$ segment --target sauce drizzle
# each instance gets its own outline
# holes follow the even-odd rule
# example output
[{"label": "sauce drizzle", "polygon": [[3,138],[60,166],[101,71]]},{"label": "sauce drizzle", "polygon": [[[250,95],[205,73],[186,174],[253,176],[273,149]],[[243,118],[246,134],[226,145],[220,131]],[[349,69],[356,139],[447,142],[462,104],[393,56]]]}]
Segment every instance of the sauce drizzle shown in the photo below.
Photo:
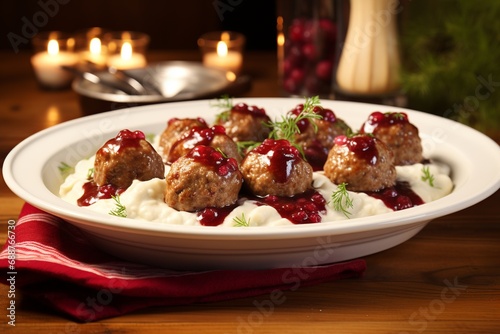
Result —
[{"label": "sauce drizzle", "polygon": [[82,186],[84,190],[83,194],[77,201],[78,206],[88,206],[93,204],[101,199],[108,199],[113,197],[111,196],[116,196],[122,193],[125,189],[116,187],[110,184],[106,184],[99,187],[94,181],[89,181]]},{"label": "sauce drizzle", "polygon": [[409,184],[410,183],[398,181],[395,186],[386,188],[375,192],[366,192],[366,194],[372,197],[382,200],[387,207],[395,211],[401,210],[424,204],[424,201],[412,190]]}]

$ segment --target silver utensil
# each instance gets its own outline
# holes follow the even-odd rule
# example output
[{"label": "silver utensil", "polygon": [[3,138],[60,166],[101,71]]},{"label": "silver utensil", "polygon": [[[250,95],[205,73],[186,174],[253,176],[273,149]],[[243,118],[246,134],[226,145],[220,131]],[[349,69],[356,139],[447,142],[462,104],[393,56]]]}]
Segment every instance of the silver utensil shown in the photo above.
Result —
[{"label": "silver utensil", "polygon": [[95,84],[99,84],[113,89],[124,93],[130,95],[143,95],[144,91],[145,90],[136,85],[131,84],[130,81],[121,79],[114,75],[104,75],[107,73],[97,72],[93,72],[81,70],[76,68],[62,65],[61,68],[81,77],[86,80]]}]

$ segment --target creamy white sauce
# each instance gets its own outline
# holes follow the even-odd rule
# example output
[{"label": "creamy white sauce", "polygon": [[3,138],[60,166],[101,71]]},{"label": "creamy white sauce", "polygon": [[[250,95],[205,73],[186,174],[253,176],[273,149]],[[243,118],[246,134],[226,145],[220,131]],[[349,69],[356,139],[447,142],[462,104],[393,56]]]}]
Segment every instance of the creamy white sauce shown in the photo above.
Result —
[{"label": "creamy white sauce", "polygon": [[[120,202],[126,209],[127,218],[176,225],[199,225],[196,214],[176,210],[168,206],[163,200],[166,186],[166,181],[158,178],[147,181],[141,181],[135,180],[129,188],[120,195]],[[413,191],[425,202],[433,201],[450,193],[453,188],[453,183],[449,176],[450,172],[449,168],[441,164],[433,163],[428,165],[430,174],[434,177],[433,186],[427,181],[422,180],[422,163],[409,166],[396,166],[398,181],[404,181],[409,183]],[[275,208],[264,205],[257,205],[248,200],[231,212],[220,226],[232,227],[236,224],[234,219],[243,215],[250,226],[268,226],[293,225],[288,219],[282,218]],[[347,208],[349,216],[335,210],[332,203],[328,203],[326,213],[322,214],[322,221],[338,221],[375,215],[393,211],[380,200],[369,196],[364,193],[348,192],[353,204],[353,208]],[[60,196],[63,200],[77,205],[77,201],[84,193],[82,186],[88,181],[87,176],[89,169],[93,168],[95,156],[88,159],[81,160],[75,167],[74,173],[68,176],[60,188]],[[328,202],[333,192],[337,191],[337,186],[331,182],[322,172],[315,172],[313,178],[313,186]],[[116,202],[112,199],[102,199],[85,208],[107,214],[116,208]],[[169,170],[168,165],[165,174]]]}]

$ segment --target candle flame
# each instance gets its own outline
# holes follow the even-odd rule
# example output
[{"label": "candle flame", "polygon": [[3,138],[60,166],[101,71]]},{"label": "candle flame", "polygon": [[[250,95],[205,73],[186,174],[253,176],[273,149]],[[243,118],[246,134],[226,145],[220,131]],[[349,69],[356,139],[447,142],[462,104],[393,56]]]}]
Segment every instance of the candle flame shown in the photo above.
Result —
[{"label": "candle flame", "polygon": [[132,47],[130,43],[128,42],[124,42],[121,49],[121,55],[122,59],[129,60],[132,58]]},{"label": "candle flame", "polygon": [[228,53],[228,48],[226,43],[222,41],[219,41],[217,45],[217,52],[218,56],[222,57],[226,57]]},{"label": "candle flame", "polygon": [[222,32],[221,35],[221,41],[228,42],[230,39],[230,34],[227,32]]},{"label": "candle flame", "polygon": [[277,34],[277,45],[279,46],[283,46],[285,43],[285,38],[284,33],[281,32]]},{"label": "candle flame", "polygon": [[57,55],[59,52],[59,45],[57,41],[58,40],[51,39],[48,43],[47,50],[50,55]]},{"label": "candle flame", "polygon": [[126,31],[125,30],[122,34],[122,40],[131,40],[131,36],[130,32]]},{"label": "candle flame", "polygon": [[89,49],[92,54],[100,54],[101,52],[101,42],[99,38],[95,37],[93,38],[92,38],[89,45]]}]

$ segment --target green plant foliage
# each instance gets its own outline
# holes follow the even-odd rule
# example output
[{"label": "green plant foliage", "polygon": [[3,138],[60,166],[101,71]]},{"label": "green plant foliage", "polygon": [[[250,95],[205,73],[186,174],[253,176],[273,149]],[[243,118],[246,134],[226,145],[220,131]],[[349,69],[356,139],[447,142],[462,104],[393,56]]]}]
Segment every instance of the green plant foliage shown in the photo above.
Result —
[{"label": "green plant foliage", "polygon": [[500,67],[497,63],[500,59],[500,1],[494,0],[475,1],[465,0],[443,0],[437,1],[419,0],[407,3],[402,12],[401,33],[402,58],[403,62],[402,81],[403,88],[408,97],[410,107],[454,119],[483,131],[500,129]]}]

